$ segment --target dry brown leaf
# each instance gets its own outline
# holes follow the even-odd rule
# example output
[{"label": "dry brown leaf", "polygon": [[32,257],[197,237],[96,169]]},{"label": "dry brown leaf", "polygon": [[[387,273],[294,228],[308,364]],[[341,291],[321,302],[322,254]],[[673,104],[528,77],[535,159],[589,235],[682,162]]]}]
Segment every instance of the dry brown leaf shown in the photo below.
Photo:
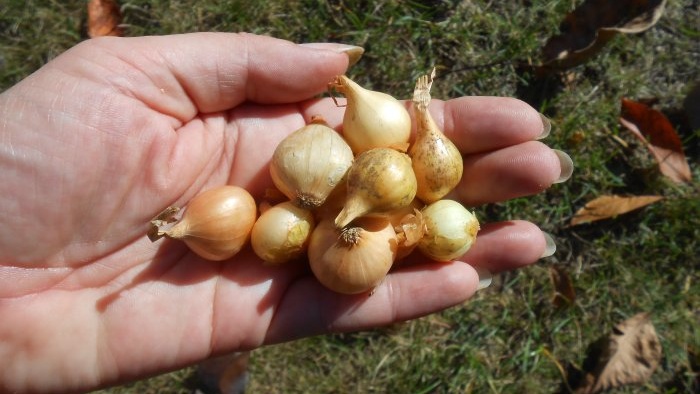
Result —
[{"label": "dry brown leaf", "polygon": [[227,393],[243,393],[249,379],[249,368],[250,352],[237,352],[222,356],[211,358],[201,362],[198,366],[198,376],[201,380],[204,387],[216,392]]},{"label": "dry brown leaf", "polygon": [[559,28],[561,34],[551,37],[544,46],[542,52],[542,59],[545,67],[563,69],[572,67],[582,63],[589,59],[601,50],[607,42],[619,33],[637,33],[647,30],[655,24],[663,13],[666,0],[620,0],[616,1],[600,0],[588,0],[566,16]]},{"label": "dry brown leaf", "polygon": [[552,302],[558,309],[572,305],[576,298],[576,294],[570,277],[567,272],[560,267],[556,266],[550,266],[549,272],[554,291],[554,294],[552,298]]},{"label": "dry brown leaf", "polygon": [[658,366],[662,356],[662,349],[654,327],[648,313],[640,313],[616,325],[603,347],[600,357],[597,361],[596,367],[590,372],[582,386],[576,389],[576,393],[592,394],[600,391],[625,385],[643,383],[649,378]]},{"label": "dry brown leaf", "polygon": [[121,22],[121,13],[119,3],[115,0],[90,0],[87,6],[88,19],[87,24],[88,36],[92,38],[102,36],[122,36],[122,30],[119,26]]},{"label": "dry brown leaf", "polygon": [[692,178],[690,168],[683,150],[682,143],[678,135],[668,119],[662,113],[651,108],[644,104],[623,98],[620,122],[647,146],[658,163],[661,173],[665,175],[677,183],[689,182]]},{"label": "dry brown leaf", "polygon": [[636,196],[627,197],[614,195],[605,195],[596,198],[588,203],[582,208],[578,210],[570,222],[571,226],[589,222],[611,218],[643,207],[663,199],[663,197],[658,195]]}]

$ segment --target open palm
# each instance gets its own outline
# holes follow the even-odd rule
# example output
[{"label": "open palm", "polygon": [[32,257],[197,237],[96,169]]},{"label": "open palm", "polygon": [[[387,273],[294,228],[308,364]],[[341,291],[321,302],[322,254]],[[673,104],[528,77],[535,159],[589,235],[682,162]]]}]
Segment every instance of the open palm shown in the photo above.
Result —
[{"label": "open palm", "polygon": [[[479,278],[473,266],[496,272],[529,264],[544,254],[546,237],[533,223],[517,221],[484,225],[478,242],[461,262],[416,264],[393,271],[372,296],[342,296],[323,289],[303,266],[266,267],[247,248],[229,261],[218,263],[201,260],[180,243],[164,239],[152,244],[146,236],[149,220],[169,205],[182,206],[197,193],[220,184],[238,184],[259,198],[271,183],[266,166],[278,141],[316,115],[322,115],[338,128],[343,112],[327,99],[313,99],[335,75],[345,73],[349,59],[333,44],[302,46],[275,39],[245,34],[193,34],[180,36],[98,39],[79,44],[0,96],[0,356],[6,366],[0,370],[0,391],[63,391],[86,390],[185,366],[216,354],[322,333],[362,329],[428,314],[462,302],[475,292]],[[544,130],[538,112],[515,99],[470,97],[441,102],[434,99],[433,114],[465,155],[465,176],[454,197],[471,206],[540,192],[562,177],[561,155],[535,140]]]}]

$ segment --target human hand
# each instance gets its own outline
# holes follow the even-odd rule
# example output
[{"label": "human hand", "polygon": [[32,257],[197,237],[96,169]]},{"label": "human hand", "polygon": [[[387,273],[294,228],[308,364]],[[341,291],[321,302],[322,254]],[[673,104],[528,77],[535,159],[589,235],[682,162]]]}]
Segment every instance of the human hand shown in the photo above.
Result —
[{"label": "human hand", "polygon": [[[73,48],[0,96],[0,356],[5,366],[0,372],[0,391],[31,391],[48,392],[88,390],[182,367],[214,355],[322,333],[359,330],[417,317],[463,302],[476,291],[479,280],[475,267],[495,273],[524,266],[552,251],[544,234],[532,223],[521,221],[484,224],[474,247],[459,261],[444,263],[424,261],[394,270],[370,297],[340,295],[324,289],[302,265],[264,266],[249,248],[224,263],[203,261],[180,243],[164,240],[152,243],[145,237],[151,219],[167,206],[182,206],[199,192],[225,183],[242,186],[258,198],[272,185],[267,168],[273,150],[282,138],[319,114],[338,129],[343,113],[330,99],[313,99],[335,75],[344,73],[349,63],[341,45],[327,44],[304,46],[250,34],[202,34],[174,36],[94,39]],[[467,97],[446,101],[433,100],[430,111],[464,154],[465,175],[454,196],[469,206],[539,193],[567,174],[568,158],[536,140],[545,130],[539,114],[525,103],[511,98]]]}]

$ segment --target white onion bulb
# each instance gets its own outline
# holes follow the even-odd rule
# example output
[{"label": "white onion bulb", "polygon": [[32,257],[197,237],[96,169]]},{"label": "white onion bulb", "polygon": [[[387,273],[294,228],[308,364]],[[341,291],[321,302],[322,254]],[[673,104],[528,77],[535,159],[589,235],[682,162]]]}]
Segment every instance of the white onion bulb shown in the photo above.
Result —
[{"label": "white onion bulb", "polygon": [[311,212],[297,206],[291,202],[287,201],[276,205],[264,211],[256,221],[251,233],[251,244],[256,255],[266,262],[272,264],[281,264],[295,259],[301,256],[306,250],[310,236],[315,224],[313,216]]},{"label": "white onion bulb", "polygon": [[312,209],[322,205],[326,198],[343,178],[353,162],[353,154],[349,146],[337,132],[325,124],[322,119],[318,118],[309,124],[287,136],[276,148],[270,165],[270,173],[275,186],[293,202],[303,208]]},{"label": "white onion bulb", "polygon": [[430,204],[422,210],[425,233],[418,244],[418,248],[425,256],[438,261],[449,261],[460,257],[468,251],[475,241],[480,226],[476,216],[456,201],[443,199]]},{"label": "white onion bulb", "polygon": [[330,87],[342,93],[347,99],[343,122],[343,133],[344,137],[356,155],[373,148],[386,147],[406,151],[411,133],[411,118],[403,103],[388,94],[363,88],[345,75],[339,75],[331,82]]}]

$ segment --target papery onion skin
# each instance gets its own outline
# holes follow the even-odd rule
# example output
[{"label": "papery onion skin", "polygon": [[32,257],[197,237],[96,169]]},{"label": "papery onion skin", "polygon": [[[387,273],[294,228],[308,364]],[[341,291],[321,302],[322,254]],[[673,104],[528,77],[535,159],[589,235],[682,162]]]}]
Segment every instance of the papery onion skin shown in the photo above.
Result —
[{"label": "papery onion skin", "polygon": [[390,221],[397,235],[398,247],[395,263],[396,264],[412,253],[417,246],[418,242],[423,236],[425,228],[420,210],[426,205],[416,198],[407,206],[381,215]]},{"label": "papery onion skin", "polygon": [[388,219],[392,224],[395,227],[400,225],[405,216],[415,214],[416,210],[420,211],[425,207],[424,203],[418,199],[414,199],[407,206],[387,212],[381,215]]},{"label": "papery onion skin", "polygon": [[411,134],[411,117],[403,103],[386,93],[374,91],[364,88],[344,75],[338,75],[329,86],[347,97],[347,104],[344,115],[343,124],[343,133],[344,137],[356,155],[371,149],[381,147],[389,147],[406,151]]},{"label": "papery onion skin", "polygon": [[457,201],[443,199],[430,204],[422,210],[425,232],[422,238],[418,243],[418,249],[427,257],[437,261],[450,261],[460,257],[468,251],[476,240],[479,229],[479,223],[475,215],[469,211]]},{"label": "papery onion skin", "polygon": [[412,104],[416,121],[416,138],[408,152],[411,158],[414,171],[418,182],[417,197],[428,204],[441,199],[457,186],[463,176],[463,162],[461,154],[452,141],[447,138],[437,125],[429,112],[428,105],[431,99],[429,93],[434,73],[433,69],[433,74],[420,77],[416,85]]},{"label": "papery onion skin", "polygon": [[300,257],[305,251],[315,224],[313,214],[309,211],[297,206],[291,202],[287,201],[276,205],[263,212],[254,224],[251,234],[251,244],[255,254],[268,264],[282,264]]},{"label": "papery onion skin", "polygon": [[363,218],[357,222],[358,226],[341,230],[337,229],[332,220],[325,220],[319,223],[312,234],[308,249],[309,262],[313,273],[322,285],[336,292],[344,294],[357,294],[370,291],[380,284],[389,271],[395,259],[397,248],[397,242],[396,235],[389,221],[381,218]]},{"label": "papery onion skin", "polygon": [[286,137],[275,149],[270,166],[270,172],[274,185],[291,200],[300,207],[310,209],[320,206],[343,178],[353,162],[353,154],[351,149],[339,134],[325,124],[322,119],[317,119]]},{"label": "papery onion skin", "polygon": [[358,155],[347,174],[347,196],[345,206],[336,218],[335,223],[338,228],[346,227],[355,218],[372,213],[386,212],[408,206],[415,198],[417,186],[417,182],[411,166],[411,161],[408,155],[390,148],[375,148]]},{"label": "papery onion skin", "polygon": [[183,241],[191,250],[204,259],[215,261],[220,261],[228,259],[238,253],[247,242],[252,228],[256,220],[257,214],[256,204],[252,196],[244,189],[237,186],[227,185],[214,188],[197,195],[188,203],[181,219],[169,229],[161,233],[165,236]]}]

